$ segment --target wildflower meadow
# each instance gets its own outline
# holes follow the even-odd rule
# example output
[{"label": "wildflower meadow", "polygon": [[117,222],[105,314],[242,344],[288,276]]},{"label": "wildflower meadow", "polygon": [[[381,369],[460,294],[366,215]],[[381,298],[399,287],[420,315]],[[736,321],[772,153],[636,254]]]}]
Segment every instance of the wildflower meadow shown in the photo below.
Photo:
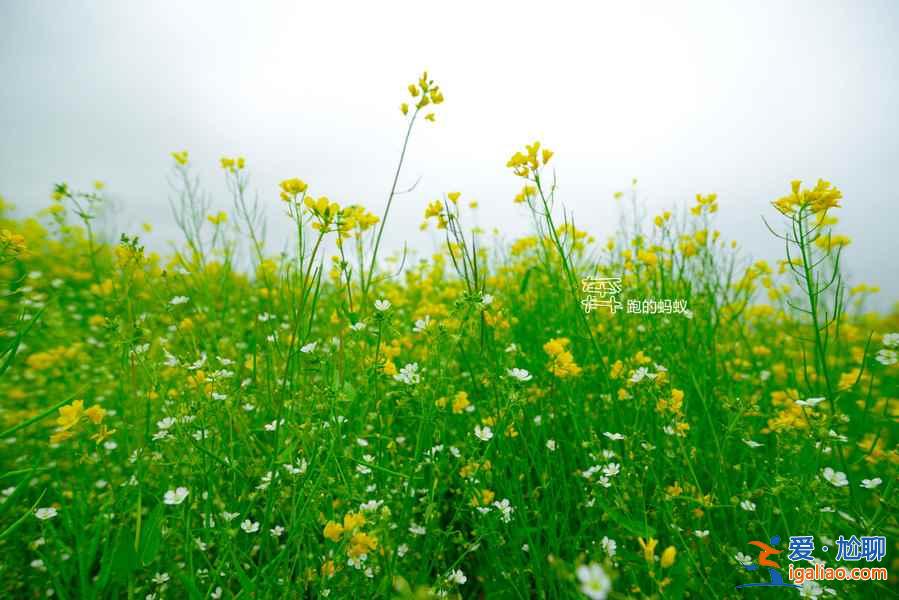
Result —
[{"label": "wildflower meadow", "polygon": [[[188,149],[171,153],[172,210],[182,236],[169,253],[148,251],[144,229],[105,233],[106,190],[99,180],[89,190],[49,181],[46,205],[13,209],[14,189],[0,207],[0,598],[402,598],[630,598],[895,597],[899,588],[899,510],[899,309],[878,313],[866,309],[876,289],[845,277],[852,246],[837,222],[845,199],[836,181],[787,182],[755,222],[783,245],[782,259],[768,264],[715,230],[719,199],[711,190],[659,214],[646,214],[637,185],[611,197],[621,216],[614,236],[601,240],[580,229],[559,191],[552,150],[535,141],[496,158],[496,168],[521,184],[517,197],[491,199],[531,222],[530,234],[508,241],[475,223],[476,205],[460,185],[434,200],[399,191],[404,159],[453,104],[426,72],[400,91],[397,137],[404,141],[390,190],[373,190],[369,206],[338,204],[315,184],[315,173],[285,173],[278,191],[252,188],[252,157],[223,157],[219,163],[229,196],[213,196],[198,177]],[[384,250],[386,236],[413,236],[390,220],[399,211],[415,211],[444,242],[424,258]],[[850,580],[788,580],[787,566],[885,568],[888,577]],[[272,244],[265,233],[271,207],[294,229],[287,246]],[[794,588],[757,590],[738,586],[779,581]]]}]

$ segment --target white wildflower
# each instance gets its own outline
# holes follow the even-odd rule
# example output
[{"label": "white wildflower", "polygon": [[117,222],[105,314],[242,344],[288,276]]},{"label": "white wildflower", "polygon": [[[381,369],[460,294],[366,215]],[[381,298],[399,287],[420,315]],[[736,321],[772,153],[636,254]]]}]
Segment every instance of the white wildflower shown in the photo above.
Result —
[{"label": "white wildflower", "polygon": [[448,577],[448,582],[458,585],[462,585],[467,582],[467,578],[464,573],[460,570],[453,570]]},{"label": "white wildflower", "polygon": [[420,383],[421,377],[420,379],[419,367],[417,363],[408,363],[400,371],[393,376],[393,379],[406,385],[415,385]]},{"label": "white wildflower", "polygon": [[40,520],[48,520],[54,518],[58,515],[57,509],[53,507],[44,507],[38,508],[35,512],[35,516]]},{"label": "white wildflower", "polygon": [[488,426],[475,426],[474,433],[475,437],[484,442],[488,442],[493,436],[492,429]]},{"label": "white wildflower", "polygon": [[174,490],[169,490],[164,493],[164,503],[168,505],[180,505],[186,498],[189,494],[188,488],[181,486],[183,487],[178,487]]},{"label": "white wildflower", "polygon": [[240,526],[243,531],[249,534],[258,532],[261,525],[257,522],[254,522],[249,519],[247,519],[242,522]]},{"label": "white wildflower", "polygon": [[823,475],[824,479],[836,487],[842,487],[847,486],[849,482],[845,473],[839,471],[835,471],[830,467],[823,468]]},{"label": "white wildflower", "polygon": [[611,589],[611,581],[601,565],[597,563],[591,563],[588,565],[582,565],[577,568],[576,573],[580,584],[580,589],[582,593],[592,600],[604,600]]},{"label": "white wildflower", "polygon": [[524,382],[530,381],[532,378],[532,376],[527,370],[519,368],[511,368],[507,370],[508,376],[519,381]]}]

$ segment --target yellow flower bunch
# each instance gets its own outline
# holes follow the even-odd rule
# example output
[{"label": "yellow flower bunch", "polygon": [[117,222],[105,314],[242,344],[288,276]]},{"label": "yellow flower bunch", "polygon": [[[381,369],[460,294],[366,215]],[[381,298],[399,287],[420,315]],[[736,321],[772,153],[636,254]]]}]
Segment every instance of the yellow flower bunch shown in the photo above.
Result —
[{"label": "yellow flower bunch", "polygon": [[691,214],[697,216],[703,213],[714,213],[718,211],[717,194],[713,193],[704,196],[701,194],[696,194],[696,205],[690,208]]},{"label": "yellow flower bunch", "polygon": [[[431,104],[438,105],[444,102],[444,96],[438,85],[437,85],[429,78],[426,70],[419,79],[417,83],[408,84],[408,90],[416,109],[416,113],[420,110]],[[410,108],[409,103],[404,102],[400,105],[400,109],[403,115],[408,115]],[[431,122],[435,121],[435,114],[431,112],[425,116],[425,119]]]},{"label": "yellow flower bunch", "polygon": [[452,412],[455,414],[460,414],[464,412],[470,405],[467,392],[463,391],[459,391],[455,396],[452,403]]},{"label": "yellow flower bunch", "polygon": [[304,202],[305,206],[318,221],[312,224],[312,228],[323,232],[327,232],[329,227],[335,220],[340,212],[340,206],[335,202],[331,202],[327,197],[323,196],[316,200],[311,197],[305,197]]},{"label": "yellow flower bunch", "polygon": [[554,154],[551,150],[544,148],[541,153],[541,145],[539,141],[535,141],[533,144],[525,146],[525,152],[516,152],[509,160],[506,166],[512,169],[515,174],[520,177],[527,178],[536,177],[540,167],[546,165]]},{"label": "yellow flower bunch", "polygon": [[555,338],[544,344],[543,349],[550,358],[547,368],[552,374],[561,379],[578,376],[582,370],[575,362],[572,353],[566,349],[570,342],[569,338]]},{"label": "yellow flower bunch", "polygon": [[63,183],[54,185],[54,190],[51,194],[51,199],[57,202],[61,201],[65,198],[71,196],[71,193],[66,183]]},{"label": "yellow flower bunch", "polygon": [[351,235],[355,235],[358,238],[366,231],[379,222],[379,217],[368,211],[363,207],[359,205],[351,205],[343,208],[338,214],[337,221],[338,241]]},{"label": "yellow flower bunch", "polygon": [[244,157],[228,158],[230,157],[221,157],[220,162],[221,168],[232,173],[236,173],[239,169],[240,170],[244,169],[245,165],[245,161]]},{"label": "yellow flower bunch", "polygon": [[280,182],[280,198],[286,202],[294,199],[301,194],[305,193],[308,187],[305,182],[297,178],[291,178]]},{"label": "yellow flower bunch", "polygon": [[215,216],[211,214],[207,216],[207,220],[214,225],[218,225],[222,224],[226,222],[228,217],[227,213],[223,211],[219,211]]},{"label": "yellow flower bunch", "polygon": [[653,221],[655,226],[658,228],[662,228],[665,223],[669,221],[672,215],[671,211],[664,211],[662,214],[655,216]]},{"label": "yellow flower bunch", "polygon": [[816,246],[825,251],[829,251],[835,248],[846,246],[850,244],[851,240],[848,236],[840,234],[832,234],[830,235],[821,235],[816,238],[814,242]]},{"label": "yellow flower bunch", "polygon": [[366,522],[364,514],[350,512],[345,515],[342,524],[334,521],[328,521],[325,525],[323,531],[324,537],[336,543],[341,541],[341,539],[348,538],[347,554],[351,559],[368,553],[376,548],[378,543],[375,537],[360,530]]},{"label": "yellow flower bunch", "polygon": [[171,155],[178,165],[183,166],[187,165],[189,158],[188,151],[184,150],[179,152],[172,152]]},{"label": "yellow flower bunch", "polygon": [[536,187],[531,185],[525,185],[519,193],[514,197],[514,202],[519,204],[524,203],[528,201],[536,195],[538,191]]},{"label": "yellow flower bunch", "polygon": [[838,203],[842,196],[842,192],[827,181],[820,178],[813,189],[801,189],[801,180],[795,180],[791,182],[791,193],[771,203],[783,214],[788,216],[803,210],[807,210],[816,215],[826,212],[829,208],[840,207]]},{"label": "yellow flower bunch", "polygon": [[23,256],[27,254],[27,245],[25,237],[20,234],[15,233],[7,229],[0,230],[0,251],[17,256]]},{"label": "yellow flower bunch", "polygon": [[445,229],[448,223],[443,203],[439,200],[434,200],[427,205],[424,215],[426,222],[425,220],[424,227],[427,223],[427,219],[432,218],[436,220],[438,229]]},{"label": "yellow flower bunch", "polygon": [[677,415],[682,415],[682,409],[684,396],[684,392],[681,390],[676,388],[672,388],[670,398],[660,398],[657,402],[656,407],[656,411],[660,413],[667,411]]},{"label": "yellow flower bunch", "polygon": [[473,495],[469,504],[474,507],[481,506],[490,506],[493,502],[495,498],[495,492],[487,488],[480,490],[480,492]]},{"label": "yellow flower bunch", "polygon": [[[74,400],[70,405],[59,407],[59,416],[56,421],[58,429],[50,438],[50,443],[57,443],[74,437],[78,428],[83,421],[88,421],[95,425],[101,425],[106,412],[102,407],[95,405],[85,409],[83,400]],[[114,432],[108,431],[104,425],[98,433],[91,437],[99,443]]]}]

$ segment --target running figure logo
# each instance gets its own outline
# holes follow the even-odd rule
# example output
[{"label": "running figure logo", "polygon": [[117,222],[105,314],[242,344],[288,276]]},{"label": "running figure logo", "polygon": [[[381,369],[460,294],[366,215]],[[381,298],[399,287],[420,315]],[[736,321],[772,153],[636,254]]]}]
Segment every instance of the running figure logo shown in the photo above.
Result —
[{"label": "running figure logo", "polygon": [[800,586],[789,583],[784,583],[781,573],[779,571],[780,565],[767,557],[780,554],[782,550],[778,550],[773,547],[779,543],[780,537],[776,535],[770,538],[770,545],[760,541],[754,540],[748,543],[759,548],[758,565],[754,564],[744,564],[743,566],[746,570],[755,571],[762,567],[767,567],[771,582],[749,583],[735,586],[738,589],[748,587],[786,587],[799,588]]}]

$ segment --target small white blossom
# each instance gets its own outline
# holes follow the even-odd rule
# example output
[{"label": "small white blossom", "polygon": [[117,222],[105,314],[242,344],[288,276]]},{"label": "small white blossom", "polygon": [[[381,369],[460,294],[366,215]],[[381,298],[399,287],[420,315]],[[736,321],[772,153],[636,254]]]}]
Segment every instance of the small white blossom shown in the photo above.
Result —
[{"label": "small white blossom", "polygon": [[420,379],[419,367],[417,363],[408,363],[400,371],[393,376],[393,379],[406,385],[415,385],[420,383],[421,377]]},{"label": "small white blossom", "polygon": [[823,468],[823,475],[824,479],[836,487],[842,487],[847,486],[849,482],[845,473],[839,471],[835,471],[830,467]]},{"label": "small white blossom", "polygon": [[176,423],[176,419],[172,417],[166,417],[156,423],[158,430],[166,430],[172,427]]},{"label": "small white blossom", "polygon": [[512,517],[512,513],[515,509],[511,505],[508,499],[503,499],[500,501],[494,501],[492,505],[500,511],[503,522],[508,523],[510,522]]},{"label": "small white blossom", "polygon": [[601,565],[597,563],[591,563],[588,565],[582,565],[577,568],[576,573],[579,581],[581,585],[580,589],[582,593],[592,600],[604,600],[611,589],[611,581]]},{"label": "small white blossom", "polygon": [[374,306],[377,311],[383,312],[387,311],[391,306],[391,301],[384,299],[379,299],[374,302]]},{"label": "small white blossom", "polygon": [[258,532],[261,525],[257,522],[254,522],[249,519],[247,519],[242,522],[240,526],[243,531],[249,534]]},{"label": "small white blossom", "polygon": [[886,366],[890,366],[897,363],[899,360],[899,354],[897,351],[890,349],[880,349],[875,358],[879,363]]},{"label": "small white blossom", "polygon": [[874,489],[882,484],[882,478],[876,477],[872,479],[862,479],[860,486],[869,489]]},{"label": "small white blossom", "polygon": [[811,408],[815,407],[818,404],[825,401],[825,397],[817,397],[815,398],[809,398],[805,400],[798,400],[794,403],[799,406]]},{"label": "small white blossom", "polygon": [[899,347],[899,333],[888,333],[883,335],[882,343],[884,347],[892,348]]},{"label": "small white blossom", "polygon": [[426,315],[424,318],[416,320],[413,328],[413,332],[417,333],[421,333],[425,331],[431,325],[431,321],[430,316]]},{"label": "small white blossom", "polygon": [[818,598],[823,594],[824,590],[818,582],[814,580],[805,580],[799,590],[799,598]]},{"label": "small white blossom", "polygon": [[40,520],[48,520],[56,517],[58,513],[56,508],[52,507],[44,507],[38,508],[35,512],[35,516]]},{"label": "small white blossom", "polygon": [[317,346],[317,342],[311,342],[304,345],[300,348],[300,352],[307,354],[314,352]]},{"label": "small white blossom", "polygon": [[648,371],[645,367],[639,367],[632,375],[629,380],[630,382],[634,383],[638,383],[648,376],[652,375]]},{"label": "small white blossom", "polygon": [[453,570],[448,577],[448,581],[454,584],[458,585],[462,585],[467,582],[467,578],[464,573],[460,570]]},{"label": "small white blossom", "polygon": [[199,359],[187,367],[188,370],[198,370],[204,366],[207,360],[207,356],[205,352],[200,355]]},{"label": "small white blossom", "polygon": [[169,304],[175,306],[184,304],[188,302],[190,298],[186,296],[175,296],[170,300]]},{"label": "small white blossom", "polygon": [[613,539],[604,536],[601,541],[601,546],[606,554],[610,557],[615,557],[617,550],[617,542]]},{"label": "small white blossom", "polygon": [[613,441],[619,441],[625,439],[625,435],[618,433],[604,432],[603,435],[609,439]]},{"label": "small white blossom", "polygon": [[752,512],[756,510],[756,504],[751,501],[747,499],[740,502],[740,506],[743,510]]},{"label": "small white blossom", "polygon": [[178,487],[174,490],[169,490],[164,493],[164,503],[167,505],[180,505],[190,493],[186,487]]},{"label": "small white blossom", "polygon": [[383,505],[383,501],[377,500],[371,500],[360,505],[360,510],[366,512],[372,512],[377,510]]},{"label": "small white blossom", "polygon": [[271,422],[264,425],[264,429],[269,432],[276,431],[278,427],[284,424],[284,419],[279,419],[281,420],[276,419]]},{"label": "small white blossom", "polygon": [[531,380],[532,376],[527,370],[519,368],[511,368],[507,370],[507,373],[510,377],[522,382],[526,382]]},{"label": "small white blossom", "polygon": [[488,442],[493,436],[492,429],[488,426],[475,426],[474,433],[475,437],[484,442]]}]

